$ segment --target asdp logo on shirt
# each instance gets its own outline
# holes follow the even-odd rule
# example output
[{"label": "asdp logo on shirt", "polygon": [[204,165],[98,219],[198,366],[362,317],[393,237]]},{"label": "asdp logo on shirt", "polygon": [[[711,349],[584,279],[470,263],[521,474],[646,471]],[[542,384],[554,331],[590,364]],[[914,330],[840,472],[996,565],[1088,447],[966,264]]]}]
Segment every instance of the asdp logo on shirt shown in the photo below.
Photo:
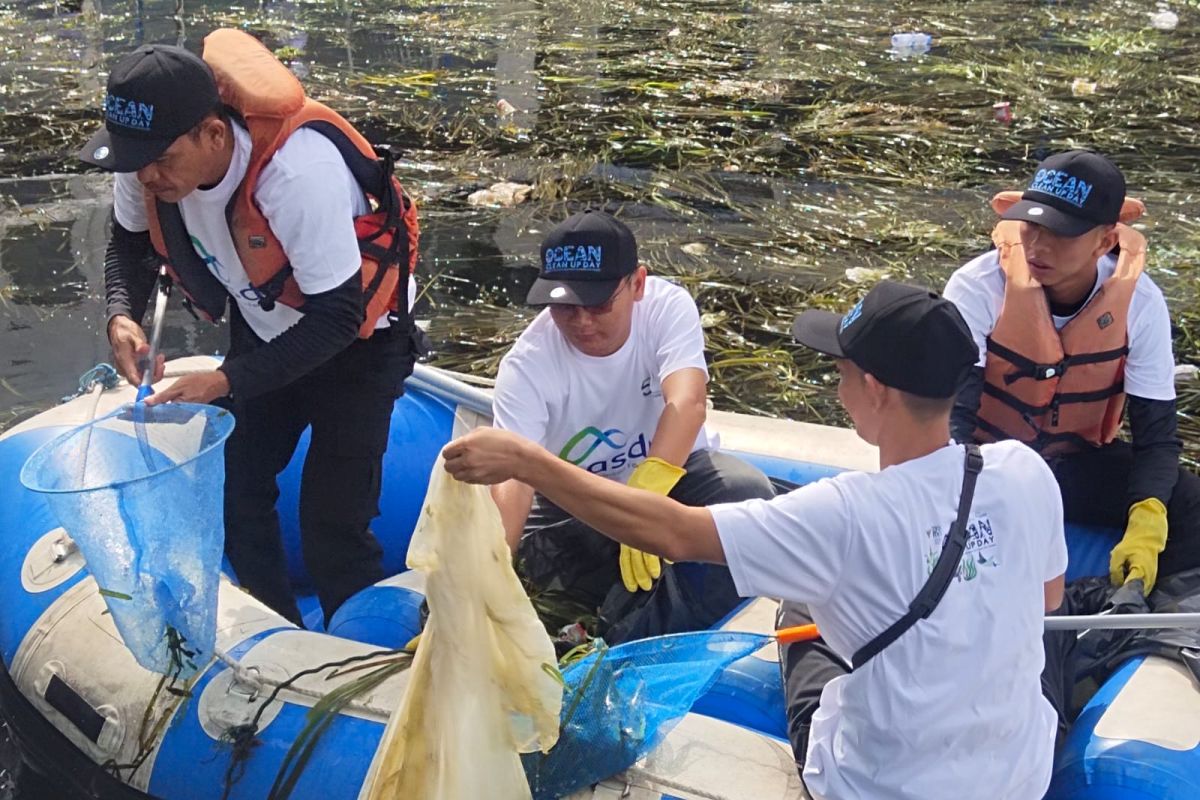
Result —
[{"label": "asdp logo on shirt", "polygon": [[227,281],[225,267],[216,256],[210,253],[200,239],[193,235],[189,237],[197,253],[201,258],[203,262],[216,277],[223,282]]},{"label": "asdp logo on shirt", "polygon": [[558,453],[559,457],[573,464],[580,466],[595,474],[603,474],[619,470],[648,455],[649,444],[644,433],[640,433],[630,441],[624,432],[616,428],[602,430],[594,426],[587,426],[570,438]]}]

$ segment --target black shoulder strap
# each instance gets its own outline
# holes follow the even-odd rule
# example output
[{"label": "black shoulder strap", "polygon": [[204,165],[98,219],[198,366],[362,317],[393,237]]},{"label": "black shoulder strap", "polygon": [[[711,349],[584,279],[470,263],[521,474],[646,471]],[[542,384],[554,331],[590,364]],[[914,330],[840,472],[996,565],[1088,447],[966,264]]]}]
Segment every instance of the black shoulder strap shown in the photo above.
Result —
[{"label": "black shoulder strap", "polygon": [[858,669],[894,642],[919,620],[928,617],[940,602],[958,570],[967,541],[967,523],[975,490],[976,480],[983,467],[983,459],[978,445],[970,444],[966,446],[965,470],[956,519],[951,528],[938,560],[931,574],[903,616],[855,653],[852,660],[852,669]]},{"label": "black shoulder strap", "polygon": [[225,311],[229,294],[225,286],[213,275],[208,266],[196,251],[187,230],[178,205],[155,199],[156,208],[161,234],[169,253],[162,254],[170,264],[190,304],[214,321],[220,320]]}]

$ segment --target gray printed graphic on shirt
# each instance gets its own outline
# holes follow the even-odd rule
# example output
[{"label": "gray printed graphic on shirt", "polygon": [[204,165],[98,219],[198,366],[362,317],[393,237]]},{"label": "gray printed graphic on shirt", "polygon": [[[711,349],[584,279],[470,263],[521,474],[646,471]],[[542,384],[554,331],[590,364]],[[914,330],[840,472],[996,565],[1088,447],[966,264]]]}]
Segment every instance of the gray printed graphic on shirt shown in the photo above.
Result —
[{"label": "gray printed graphic on shirt", "polygon": [[[956,580],[969,581],[977,577],[981,569],[999,567],[998,548],[995,532],[989,517],[984,514],[969,520],[967,526],[968,537],[963,556],[955,576]],[[925,557],[927,574],[931,574],[943,550],[948,534],[940,525],[934,525],[925,532]]]}]

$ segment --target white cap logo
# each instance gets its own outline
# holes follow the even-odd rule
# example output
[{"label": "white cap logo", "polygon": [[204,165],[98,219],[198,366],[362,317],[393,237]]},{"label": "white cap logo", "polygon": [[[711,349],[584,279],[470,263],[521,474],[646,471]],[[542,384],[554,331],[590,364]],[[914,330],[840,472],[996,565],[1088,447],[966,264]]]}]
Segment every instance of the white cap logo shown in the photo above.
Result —
[{"label": "white cap logo", "polygon": [[1039,207],[1033,207],[1027,210],[1028,216],[1039,216],[1044,213],[1044,209]]},{"label": "white cap logo", "polygon": [[93,153],[93,158],[98,160],[102,160],[106,158],[109,154],[110,150],[107,146],[101,146],[96,149]]},{"label": "white cap logo", "polygon": [[567,292],[566,288],[560,286],[552,289],[550,293],[550,297],[556,299],[565,296]]}]

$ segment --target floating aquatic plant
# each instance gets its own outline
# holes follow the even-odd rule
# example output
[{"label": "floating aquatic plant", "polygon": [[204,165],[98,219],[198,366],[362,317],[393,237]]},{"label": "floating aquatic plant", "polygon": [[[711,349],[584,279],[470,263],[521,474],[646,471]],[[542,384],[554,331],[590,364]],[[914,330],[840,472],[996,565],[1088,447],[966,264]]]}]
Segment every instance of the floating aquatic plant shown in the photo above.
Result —
[{"label": "floating aquatic plant", "polygon": [[[1120,0],[1101,4],[919,3],[866,0],[832,3],[613,0],[604,4],[427,2],[320,0],[241,7],[222,2],[146,3],[140,21],[132,4],[95,11],[88,0],[66,5],[46,1],[0,11],[0,166],[7,175],[78,172],[72,153],[97,122],[103,74],[138,37],[184,37],[191,47],[218,25],[236,25],[257,34],[303,76],[308,89],[401,153],[400,174],[421,198],[425,230],[422,313],[432,318],[435,363],[488,375],[533,313],[520,305],[541,234],[572,210],[590,206],[617,212],[635,228],[646,265],[687,285],[705,314],[717,408],[841,423],[828,362],[797,350],[789,341],[790,319],[803,307],[845,308],[877,274],[940,286],[953,269],[989,246],[991,192],[1019,187],[1039,157],[1061,148],[1088,146],[1111,155],[1148,206],[1149,270],[1166,293],[1178,328],[1177,361],[1200,358],[1195,261],[1200,252],[1195,161],[1200,135],[1193,123],[1200,104],[1200,13],[1195,2],[1174,2],[1180,24],[1171,32],[1151,29],[1144,1]],[[506,179],[533,185],[529,201],[513,210],[468,207],[470,193]],[[1200,390],[1186,385],[1180,392],[1181,426],[1190,455],[1200,452]],[[896,31],[924,31],[933,37],[928,53],[892,53],[888,39]],[[37,305],[38,293],[2,282],[0,315]],[[35,395],[14,384],[26,398],[0,391],[0,422],[37,405]],[[28,225],[11,228],[11,236],[35,235]]]}]

